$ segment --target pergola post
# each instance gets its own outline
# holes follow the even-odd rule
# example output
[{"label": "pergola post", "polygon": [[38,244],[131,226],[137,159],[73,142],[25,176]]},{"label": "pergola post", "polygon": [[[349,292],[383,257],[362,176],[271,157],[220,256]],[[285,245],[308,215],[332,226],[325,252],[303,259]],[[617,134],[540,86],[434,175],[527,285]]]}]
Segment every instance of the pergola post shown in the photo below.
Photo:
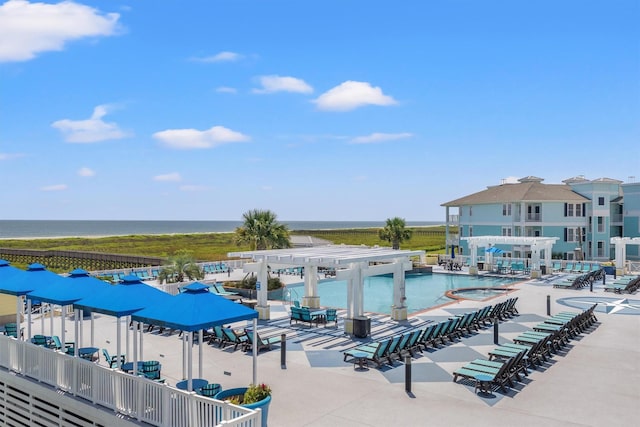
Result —
[{"label": "pergola post", "polygon": [[244,272],[252,272],[257,274],[257,280],[260,284],[260,289],[257,290],[257,304],[255,309],[259,314],[259,319],[266,320],[270,320],[270,308],[268,304],[268,274],[266,261],[262,260],[252,263],[248,263],[244,264],[243,269]]},{"label": "pergola post", "polygon": [[408,316],[407,307],[405,303],[406,299],[405,288],[405,273],[404,264],[401,259],[395,259],[393,262],[393,304],[391,308],[391,318],[398,321],[407,320]]},{"label": "pergola post", "polygon": [[320,297],[316,294],[318,294],[317,287],[317,277],[318,265],[306,265],[305,267],[304,284],[305,294],[302,299],[302,305],[312,308],[320,308]]},{"label": "pergola post", "polygon": [[478,246],[474,243],[476,242],[469,242],[470,258],[469,274],[472,275],[478,275],[477,256],[477,252]]}]

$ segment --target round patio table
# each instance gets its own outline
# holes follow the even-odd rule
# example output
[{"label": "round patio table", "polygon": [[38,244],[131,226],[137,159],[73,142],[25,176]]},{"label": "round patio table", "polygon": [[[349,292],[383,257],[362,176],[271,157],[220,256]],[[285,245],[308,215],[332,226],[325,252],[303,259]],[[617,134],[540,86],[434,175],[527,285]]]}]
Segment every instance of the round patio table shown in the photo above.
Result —
[{"label": "round patio table", "polygon": [[84,347],[78,349],[78,356],[86,360],[92,361],[94,356],[99,350],[98,348],[94,347]]},{"label": "round patio table", "polygon": [[355,370],[357,365],[357,370],[364,370],[368,368],[368,358],[370,354],[365,352],[359,351],[355,351],[350,353],[350,354],[353,358],[354,366]]}]

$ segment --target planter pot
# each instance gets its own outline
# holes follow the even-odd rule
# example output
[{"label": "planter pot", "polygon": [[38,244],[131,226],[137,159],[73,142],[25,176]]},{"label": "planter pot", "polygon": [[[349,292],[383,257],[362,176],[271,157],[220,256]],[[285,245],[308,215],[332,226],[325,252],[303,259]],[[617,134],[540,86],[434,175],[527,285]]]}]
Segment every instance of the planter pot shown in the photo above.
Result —
[{"label": "planter pot", "polygon": [[[251,409],[261,409],[262,427],[267,427],[269,405],[271,401],[271,396],[268,397],[258,402],[253,403],[249,404],[241,404],[241,406]],[[237,395],[243,396],[247,389],[245,386],[241,388],[235,388],[224,390],[216,394],[214,398],[218,400],[224,400]]]}]

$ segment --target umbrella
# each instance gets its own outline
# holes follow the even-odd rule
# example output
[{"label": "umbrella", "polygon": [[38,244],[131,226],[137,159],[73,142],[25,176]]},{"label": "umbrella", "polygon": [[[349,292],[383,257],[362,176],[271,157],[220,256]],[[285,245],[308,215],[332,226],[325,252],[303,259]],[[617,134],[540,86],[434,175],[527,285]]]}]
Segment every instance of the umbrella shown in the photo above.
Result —
[{"label": "umbrella", "polygon": [[[181,293],[156,305],[148,307],[132,314],[133,320],[169,327],[191,333],[212,327],[244,320],[257,319],[258,315],[257,311],[210,292],[210,287],[199,282],[195,282],[181,288]],[[188,390],[192,389],[191,359],[192,361],[191,345],[189,348]],[[202,377],[202,340],[200,335],[199,344],[199,376]]]}]

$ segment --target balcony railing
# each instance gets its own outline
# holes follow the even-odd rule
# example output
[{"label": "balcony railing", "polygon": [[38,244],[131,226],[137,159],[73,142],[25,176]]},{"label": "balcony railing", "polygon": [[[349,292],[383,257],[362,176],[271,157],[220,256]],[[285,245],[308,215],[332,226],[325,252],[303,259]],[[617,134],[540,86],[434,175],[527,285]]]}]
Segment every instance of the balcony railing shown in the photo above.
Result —
[{"label": "balcony railing", "polygon": [[0,367],[53,387],[60,391],[86,400],[88,405],[99,405],[115,412],[114,416],[126,416],[154,426],[171,426],[182,427],[220,425],[239,427],[258,427],[261,423],[260,412],[181,390],[137,376],[103,366],[75,357],[6,336],[0,336]]},{"label": "balcony railing", "polygon": [[540,213],[528,213],[526,216],[526,221],[529,222],[538,222],[542,221],[542,214]]}]

